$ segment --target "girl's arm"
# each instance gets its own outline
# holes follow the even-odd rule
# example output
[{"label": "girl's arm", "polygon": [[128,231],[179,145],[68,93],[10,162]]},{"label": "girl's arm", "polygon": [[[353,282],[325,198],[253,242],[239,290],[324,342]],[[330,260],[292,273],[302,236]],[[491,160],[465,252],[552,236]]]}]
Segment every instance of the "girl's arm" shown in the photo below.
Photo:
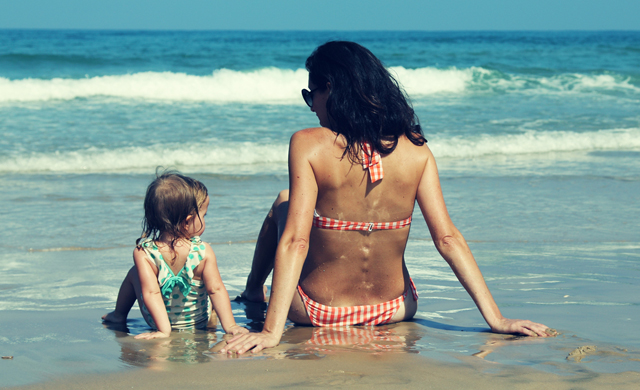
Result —
[{"label": "girl's arm", "polygon": [[169,320],[161,293],[156,274],[152,268],[146,256],[146,252],[140,248],[134,249],[134,262],[138,271],[142,295],[145,304],[159,331],[144,333],[135,336],[136,339],[152,339],[169,337],[171,330],[171,324]]},{"label": "girl's arm", "polygon": [[221,352],[236,351],[239,355],[250,350],[255,353],[267,348],[278,345],[283,333],[285,324],[290,307],[308,251],[309,240],[313,217],[313,211],[317,200],[318,188],[314,173],[308,158],[312,153],[313,148],[318,146],[318,142],[309,133],[314,129],[308,129],[297,132],[292,136],[289,151],[289,171],[290,189],[289,206],[286,225],[277,247],[272,284],[272,289],[263,330],[259,333],[252,333],[232,338]]},{"label": "girl's arm", "polygon": [[426,145],[424,146],[429,156],[418,189],[417,200],[434,242],[439,252],[448,263],[458,279],[474,301],[492,331],[498,333],[520,333],[532,336],[549,336],[544,330],[549,329],[544,325],[525,320],[511,320],[503,317],[489,290],[465,239],[454,225],[449,216],[442,194],[435,159]]},{"label": "girl's arm", "polygon": [[205,247],[205,261],[202,276],[208,294],[222,326],[225,332],[233,335],[243,333],[249,333],[248,329],[241,327],[236,324],[231,308],[229,296],[220,276],[215,255],[212,249],[208,243],[204,243]]}]

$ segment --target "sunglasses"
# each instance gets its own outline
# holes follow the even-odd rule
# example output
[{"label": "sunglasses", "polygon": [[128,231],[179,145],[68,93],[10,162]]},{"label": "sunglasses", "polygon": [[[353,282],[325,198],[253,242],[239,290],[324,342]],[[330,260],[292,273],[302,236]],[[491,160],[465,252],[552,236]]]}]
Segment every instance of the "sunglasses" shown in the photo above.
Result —
[{"label": "sunglasses", "polygon": [[313,96],[314,92],[318,90],[320,88],[318,87],[311,90],[310,91],[306,89],[302,89],[302,95],[305,102],[309,107],[312,107],[313,103]]}]

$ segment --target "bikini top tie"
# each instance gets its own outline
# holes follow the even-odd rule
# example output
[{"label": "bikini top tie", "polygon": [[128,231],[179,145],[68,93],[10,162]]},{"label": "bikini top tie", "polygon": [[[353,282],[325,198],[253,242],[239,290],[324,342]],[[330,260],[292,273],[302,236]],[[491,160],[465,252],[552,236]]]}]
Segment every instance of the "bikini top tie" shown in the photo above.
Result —
[{"label": "bikini top tie", "polygon": [[380,153],[372,148],[371,144],[367,142],[362,142],[362,165],[364,170],[368,169],[370,177],[371,183],[375,183],[377,181],[382,179],[384,175],[382,165],[381,157]]}]

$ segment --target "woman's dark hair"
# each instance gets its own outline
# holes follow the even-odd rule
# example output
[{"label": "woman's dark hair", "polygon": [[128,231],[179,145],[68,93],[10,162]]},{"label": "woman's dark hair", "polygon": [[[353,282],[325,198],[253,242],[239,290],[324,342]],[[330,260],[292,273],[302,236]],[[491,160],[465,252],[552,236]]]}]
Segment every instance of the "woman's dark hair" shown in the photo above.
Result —
[{"label": "woman's dark hair", "polygon": [[156,179],[148,186],[144,202],[145,215],[143,221],[143,234],[135,243],[139,244],[144,238],[150,238],[154,241],[158,239],[162,233],[169,233],[173,238],[170,244],[170,248],[173,253],[175,242],[179,239],[190,239],[184,228],[184,224],[188,216],[199,218],[199,209],[205,201],[208,195],[207,188],[199,181],[182,175],[176,172],[166,171],[161,174],[156,173]]},{"label": "woman's dark hair", "polygon": [[366,141],[376,150],[385,155],[396,149],[398,138],[403,134],[416,145],[422,145],[426,142],[417,118],[403,91],[397,82],[380,61],[367,49],[357,43],[345,41],[332,41],[319,46],[308,58],[305,65],[312,83],[322,92],[329,82],[330,91],[326,106],[330,129],[346,138],[347,146],[343,155],[347,155],[352,162],[360,161],[361,144]]}]

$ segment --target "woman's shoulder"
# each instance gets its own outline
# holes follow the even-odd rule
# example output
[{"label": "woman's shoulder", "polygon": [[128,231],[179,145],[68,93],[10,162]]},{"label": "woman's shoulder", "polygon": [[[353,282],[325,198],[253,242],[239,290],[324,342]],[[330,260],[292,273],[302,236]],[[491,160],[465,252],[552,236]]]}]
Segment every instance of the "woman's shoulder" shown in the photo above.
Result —
[{"label": "woman's shoulder", "polygon": [[327,150],[327,148],[332,148],[343,149],[345,145],[344,138],[326,127],[315,127],[300,130],[294,133],[291,138],[290,147],[299,150],[304,150],[308,152],[312,152],[320,149]]},{"label": "woman's shoulder", "polygon": [[292,135],[291,139],[299,142],[308,141],[315,140],[313,141],[328,139],[334,139],[339,136],[330,129],[323,127],[312,127],[297,131]]},{"label": "woman's shoulder", "polygon": [[421,144],[417,144],[413,142],[405,136],[399,137],[397,146],[393,153],[398,152],[397,155],[406,157],[412,159],[420,159],[425,161],[434,157],[429,147],[426,142]]}]

